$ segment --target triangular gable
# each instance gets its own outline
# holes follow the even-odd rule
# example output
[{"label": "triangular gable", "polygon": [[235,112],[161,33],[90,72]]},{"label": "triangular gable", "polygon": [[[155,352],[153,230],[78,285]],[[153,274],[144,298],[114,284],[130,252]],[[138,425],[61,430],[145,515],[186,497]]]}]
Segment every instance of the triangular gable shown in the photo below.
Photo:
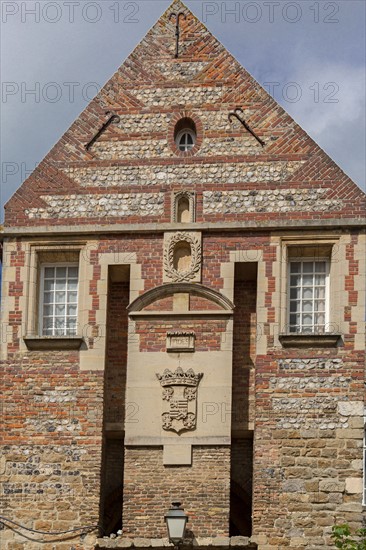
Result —
[{"label": "triangular gable", "polygon": [[[180,1],[175,0],[122,65],[6,205],[5,224],[18,226],[75,223],[123,223],[170,222],[170,201],[163,201],[163,195],[184,187],[197,192],[197,201],[203,205],[198,211],[197,222],[282,218],[284,212],[293,219],[304,220],[321,216],[331,218],[362,218],[366,211],[365,195],[232,56],[224,47]],[[178,158],[169,146],[173,120],[185,113],[196,116],[202,127],[202,146],[193,157]],[[228,115],[240,106],[246,122],[265,143],[264,147],[236,120],[228,123]],[[180,20],[179,58],[175,58],[175,21],[169,16],[182,10],[187,18]],[[112,112],[120,117],[120,122],[111,124],[88,151],[86,145],[107,121]],[[145,210],[136,207],[137,193],[142,200],[146,192],[153,206],[155,200],[159,207]],[[192,167],[198,165],[203,172],[196,174]],[[129,209],[129,196],[134,205]]]}]

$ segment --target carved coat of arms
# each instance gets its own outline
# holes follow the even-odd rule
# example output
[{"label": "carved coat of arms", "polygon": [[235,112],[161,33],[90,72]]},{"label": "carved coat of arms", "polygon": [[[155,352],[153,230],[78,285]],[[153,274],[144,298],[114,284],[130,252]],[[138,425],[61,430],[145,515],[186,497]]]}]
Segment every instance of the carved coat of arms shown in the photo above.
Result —
[{"label": "carved coat of arms", "polygon": [[204,373],[195,374],[192,368],[185,372],[179,366],[174,373],[166,368],[164,373],[156,375],[163,389],[163,403],[162,424],[163,430],[174,431],[177,433],[187,430],[192,430],[196,428],[197,405],[197,390],[199,382]]}]

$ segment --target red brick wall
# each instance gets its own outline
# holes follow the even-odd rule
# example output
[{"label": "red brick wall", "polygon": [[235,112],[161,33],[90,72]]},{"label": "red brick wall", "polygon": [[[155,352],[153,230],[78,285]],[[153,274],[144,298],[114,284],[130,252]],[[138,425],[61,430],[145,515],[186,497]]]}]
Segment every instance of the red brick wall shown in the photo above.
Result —
[{"label": "red brick wall", "polygon": [[214,534],[228,536],[229,524],[229,491],[228,482],[230,470],[230,451],[229,447],[198,446],[193,448],[192,466],[163,467],[162,448],[141,447],[127,448],[125,456],[124,487],[124,531],[126,536],[156,538],[166,537],[166,526],[164,522],[164,515],[170,507],[171,502],[178,499],[182,504],[189,516],[188,528],[195,537],[209,537]]}]

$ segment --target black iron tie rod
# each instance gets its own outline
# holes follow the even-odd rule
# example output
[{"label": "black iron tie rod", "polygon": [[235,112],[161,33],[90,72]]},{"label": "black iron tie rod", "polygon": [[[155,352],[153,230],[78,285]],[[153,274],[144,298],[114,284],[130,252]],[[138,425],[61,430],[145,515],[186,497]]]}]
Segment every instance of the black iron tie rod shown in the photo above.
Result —
[{"label": "black iron tie rod", "polygon": [[186,17],[186,16],[182,11],[177,14],[174,12],[170,14],[169,20],[170,20],[175,17],[176,19],[176,28],[175,32],[176,42],[176,47],[175,58],[178,58],[179,54],[179,43],[180,31],[179,22],[181,17],[183,17],[185,21]]},{"label": "black iron tie rod", "polygon": [[108,115],[112,115],[109,118],[103,125],[95,135],[87,144],[85,147],[87,151],[88,150],[91,149],[90,148],[98,139],[105,131],[109,126],[110,124],[114,122],[119,123],[121,118],[117,115],[108,111],[104,114]]},{"label": "black iron tie rod", "polygon": [[250,127],[243,118],[240,117],[238,113],[243,113],[243,110],[240,108],[236,108],[235,111],[229,113],[228,117],[230,124],[232,120],[233,115],[245,128],[261,145],[263,147],[266,143],[260,138],[256,134]]}]

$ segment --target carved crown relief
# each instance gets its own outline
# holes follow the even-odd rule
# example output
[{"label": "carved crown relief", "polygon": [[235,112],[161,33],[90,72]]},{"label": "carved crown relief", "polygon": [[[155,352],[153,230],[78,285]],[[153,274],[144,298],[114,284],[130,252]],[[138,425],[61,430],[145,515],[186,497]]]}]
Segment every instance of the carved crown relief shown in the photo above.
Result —
[{"label": "carved crown relief", "polygon": [[164,282],[199,282],[201,277],[201,234],[198,232],[178,232],[165,234],[164,239]]},{"label": "carved crown relief", "polygon": [[174,431],[179,434],[183,431],[196,429],[197,411],[197,391],[198,385],[204,373],[196,373],[191,369],[185,372],[179,367],[173,372],[166,368],[162,375],[157,373],[156,375],[163,389],[162,397],[163,401],[162,428],[167,431]]}]

